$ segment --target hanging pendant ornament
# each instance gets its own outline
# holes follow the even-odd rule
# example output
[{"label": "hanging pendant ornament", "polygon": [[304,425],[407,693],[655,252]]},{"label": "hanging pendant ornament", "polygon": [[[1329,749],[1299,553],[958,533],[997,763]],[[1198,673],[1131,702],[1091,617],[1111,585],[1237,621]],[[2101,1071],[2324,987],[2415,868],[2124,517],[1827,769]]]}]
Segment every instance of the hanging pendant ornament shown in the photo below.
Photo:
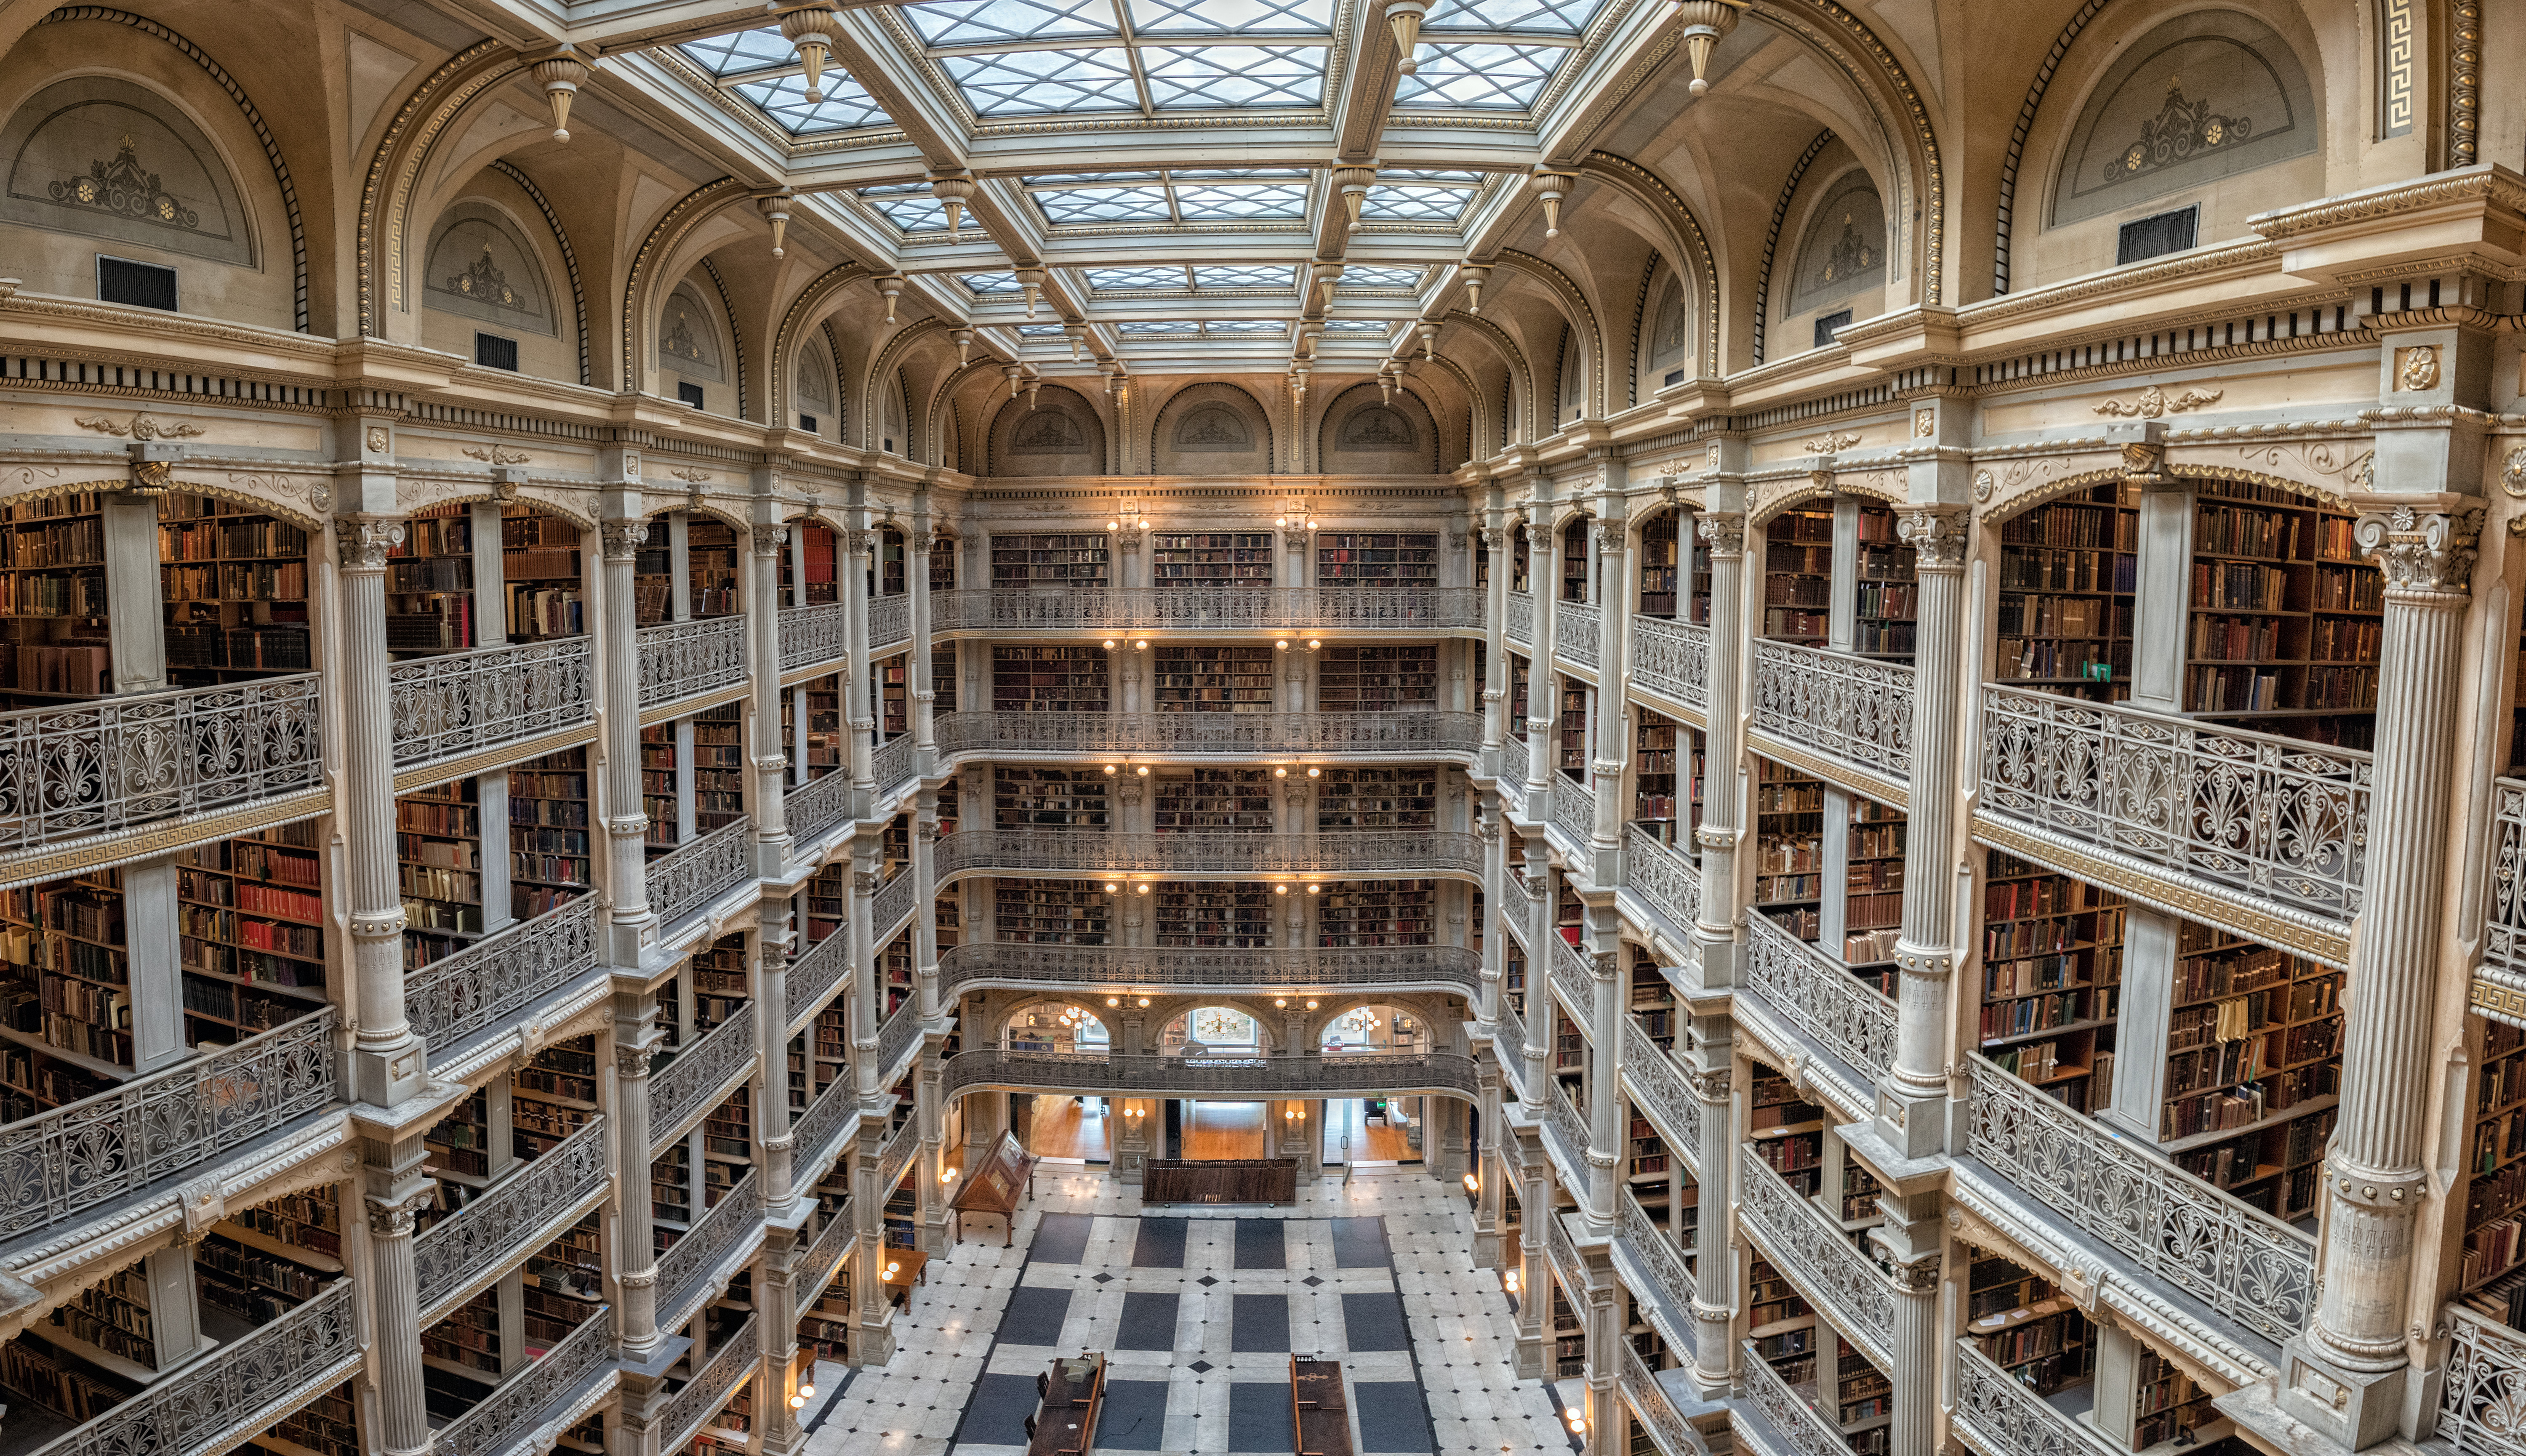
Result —
[{"label": "hanging pendant ornament", "polygon": [[1355,229],[1359,225],[1366,195],[1378,176],[1375,165],[1337,168],[1332,178],[1342,199],[1349,226]]},{"label": "hanging pendant ornament", "polygon": [[1469,295],[1469,313],[1478,317],[1481,311],[1481,293],[1490,271],[1488,267],[1467,264],[1460,267],[1459,276]]},{"label": "hanging pendant ornament", "polygon": [[1031,413],[1036,409],[1041,382],[1038,377],[1031,377],[1025,380],[1023,387],[1027,410]]},{"label": "hanging pendant ornament", "polygon": [[1310,373],[1304,366],[1291,370],[1292,390],[1295,398],[1302,401],[1306,395],[1309,382]]},{"label": "hanging pendant ornament", "polygon": [[890,326],[897,322],[897,302],[907,282],[905,276],[898,274],[891,274],[883,276],[878,280],[877,289],[886,301],[884,323]]},{"label": "hanging pendant ornament", "polygon": [[975,336],[971,328],[959,327],[951,330],[950,337],[957,347],[959,367],[964,369],[970,362],[970,354]]},{"label": "hanging pendant ornament", "polygon": [[1018,397],[1023,385],[1024,369],[1022,365],[1011,363],[1003,366],[1002,371],[1010,385],[1010,402],[1014,402]]},{"label": "hanging pendant ornament", "polygon": [[1024,293],[1027,317],[1031,320],[1035,318],[1042,287],[1047,276],[1046,271],[1040,268],[1023,268],[1015,271],[1015,276]]},{"label": "hanging pendant ornament", "polygon": [[1561,205],[1575,179],[1575,174],[1539,169],[1533,175],[1545,215],[1547,239],[1558,236]]},{"label": "hanging pendant ornament", "polygon": [[1435,362],[1436,358],[1435,346],[1439,328],[1438,325],[1431,323],[1420,323],[1415,326],[1423,344],[1425,359]]},{"label": "hanging pendant ornament", "polygon": [[1062,328],[1069,344],[1072,362],[1079,362],[1082,356],[1082,347],[1087,332],[1086,325],[1082,324],[1068,324]]},{"label": "hanging pendant ornament", "polygon": [[978,186],[973,178],[963,176],[935,176],[931,181],[931,187],[945,213],[951,241],[961,241],[961,223],[968,202]]},{"label": "hanging pendant ornament", "polygon": [[1709,59],[1718,41],[1734,29],[1743,11],[1745,0],[1678,0],[1671,20],[1682,26],[1682,38],[1687,49],[1692,75],[1689,87],[1691,94],[1698,96],[1708,91],[1709,83],[1705,74]]},{"label": "hanging pendant ornament", "polygon": [[576,92],[588,76],[590,69],[574,54],[565,51],[537,62],[532,69],[535,78],[543,84],[553,121],[552,140],[567,143],[570,139],[567,123]]},{"label": "hanging pendant ornament", "polygon": [[757,209],[770,225],[772,232],[772,254],[777,260],[784,255],[785,229],[790,220],[793,194],[786,190],[757,198]]},{"label": "hanging pendant ornament", "polygon": [[834,42],[838,30],[838,19],[831,9],[794,11],[782,19],[781,34],[791,41],[805,74],[804,100],[811,106],[819,104],[826,98],[822,80],[825,68],[830,64]]},{"label": "hanging pendant ornament", "polygon": [[1124,382],[1124,375],[1123,368],[1119,361],[1109,361],[1099,366],[1105,377],[1105,391],[1109,398],[1117,397]]},{"label": "hanging pendant ornament", "polygon": [[1386,15],[1393,34],[1399,58],[1398,67],[1400,74],[1408,75],[1417,74],[1416,48],[1418,35],[1423,19],[1429,7],[1428,0],[1389,0]]}]

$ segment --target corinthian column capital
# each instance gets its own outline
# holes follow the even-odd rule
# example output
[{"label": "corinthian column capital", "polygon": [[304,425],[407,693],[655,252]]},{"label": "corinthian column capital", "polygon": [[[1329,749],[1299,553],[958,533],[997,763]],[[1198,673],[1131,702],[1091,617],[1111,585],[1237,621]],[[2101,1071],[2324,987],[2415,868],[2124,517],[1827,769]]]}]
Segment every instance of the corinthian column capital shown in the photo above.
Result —
[{"label": "corinthian column capital", "polygon": [[368,516],[347,516],[337,518],[335,525],[340,564],[343,570],[355,572],[382,572],[391,549],[403,542],[406,535],[405,524],[401,519]]},{"label": "corinthian column capital", "polygon": [[1735,513],[1703,513],[1695,516],[1696,527],[1713,557],[1743,557],[1746,527],[1743,515]]},{"label": "corinthian column capital", "polygon": [[619,561],[632,560],[648,538],[648,526],[644,520],[634,519],[603,522],[600,528],[603,555],[606,559]]},{"label": "corinthian column capital", "polygon": [[1898,537],[1915,549],[1917,570],[1951,572],[1961,571],[1967,548],[1966,517],[1962,512],[1923,507],[1906,511],[1897,521]]},{"label": "corinthian column capital", "polygon": [[786,548],[788,527],[784,525],[765,525],[759,524],[752,527],[752,545],[755,556],[776,557]]},{"label": "corinthian column capital", "polygon": [[2375,561],[2385,576],[2388,595],[2418,599],[2441,597],[2456,601],[2468,595],[2484,511],[2477,509],[2449,513],[2419,512],[2408,506],[2396,506],[2391,511],[2365,514],[2354,523],[2354,538],[2362,553]]}]

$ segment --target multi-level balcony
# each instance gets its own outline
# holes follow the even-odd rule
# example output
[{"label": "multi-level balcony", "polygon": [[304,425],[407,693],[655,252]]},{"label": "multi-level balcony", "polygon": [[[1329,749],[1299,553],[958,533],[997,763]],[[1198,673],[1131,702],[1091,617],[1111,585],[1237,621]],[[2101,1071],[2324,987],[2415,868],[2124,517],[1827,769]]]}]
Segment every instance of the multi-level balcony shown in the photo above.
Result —
[{"label": "multi-level balcony", "polygon": [[1271,587],[1203,586],[1130,588],[1070,586],[1060,589],[992,588],[940,592],[933,596],[934,631],[989,634],[1011,631],[1142,629],[1244,631],[1374,630],[1479,631],[1483,626],[1483,593],[1474,588],[1397,585]]},{"label": "multi-level balcony", "polygon": [[1302,836],[1238,831],[1134,833],[1088,830],[971,828],[940,837],[935,848],[939,880],[965,875],[1033,876],[1164,875],[1171,878],[1307,877],[1326,875],[1392,875],[1480,879],[1483,853],[1477,836],[1458,832],[1360,830]]}]

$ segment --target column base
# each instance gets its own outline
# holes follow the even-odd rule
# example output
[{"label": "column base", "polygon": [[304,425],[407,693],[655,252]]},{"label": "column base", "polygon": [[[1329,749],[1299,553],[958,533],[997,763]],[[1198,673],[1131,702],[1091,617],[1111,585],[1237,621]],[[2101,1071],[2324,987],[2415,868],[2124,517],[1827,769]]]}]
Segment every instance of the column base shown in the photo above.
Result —
[{"label": "column base", "polygon": [[2213,1403],[2242,1426],[2257,1431],[2293,1429],[2297,1437],[2284,1448],[2308,1454],[2369,1450],[2394,1439],[2403,1412],[2404,1397],[2412,1372],[2408,1365],[2384,1372],[2357,1372],[2344,1369],[2300,1334],[2283,1344],[2278,1380],[2220,1396]]},{"label": "column base", "polygon": [[1474,1236],[1474,1262],[1477,1268],[1497,1269],[1501,1267],[1501,1240],[1497,1229],[1484,1230],[1478,1228]]},{"label": "column base", "polygon": [[1515,1342],[1515,1373],[1519,1381],[1546,1379],[1546,1362],[1542,1336],[1520,1334]]},{"label": "column base", "polygon": [[946,1254],[951,1247],[949,1217],[943,1210],[936,1217],[924,1219],[921,1229],[920,1241],[922,1252],[934,1258]]},{"label": "column base", "polygon": [[851,1365],[860,1368],[889,1365],[895,1351],[895,1339],[889,1319],[879,1325],[860,1325],[853,1332]]}]

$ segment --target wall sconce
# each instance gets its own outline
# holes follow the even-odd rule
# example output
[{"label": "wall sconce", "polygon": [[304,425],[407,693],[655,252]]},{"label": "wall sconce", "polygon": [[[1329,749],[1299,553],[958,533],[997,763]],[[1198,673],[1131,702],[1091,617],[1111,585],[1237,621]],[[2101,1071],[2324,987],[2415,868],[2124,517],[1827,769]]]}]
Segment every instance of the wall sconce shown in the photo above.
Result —
[{"label": "wall sconce", "polygon": [[1120,885],[1117,881],[1104,881],[1103,891],[1109,895],[1119,893]]},{"label": "wall sconce", "polygon": [[1137,1005],[1142,1008],[1148,1008],[1151,1004],[1151,998],[1144,995],[1137,998]]},{"label": "wall sconce", "polygon": [[1309,1011],[1313,1011],[1317,1009],[1319,1004],[1318,1000],[1311,998],[1305,1002],[1305,1009]]},{"label": "wall sconce", "polygon": [[951,1167],[942,1170],[939,1176],[940,1183],[952,1183],[959,1177],[959,1170]]},{"label": "wall sconce", "polygon": [[1145,1115],[1145,1110],[1137,1105],[1128,1105],[1122,1109],[1122,1115],[1136,1125],[1139,1119]]},{"label": "wall sconce", "polygon": [[1285,1108],[1285,1122],[1293,1124],[1305,1120],[1306,1114],[1304,1110],[1299,1108]]},{"label": "wall sconce", "polygon": [[1274,1002],[1275,1007],[1281,1009],[1286,1009],[1288,1002],[1287,997],[1277,997]]},{"label": "wall sconce", "polygon": [[1284,896],[1288,895],[1289,888],[1287,884],[1275,884],[1274,891],[1276,895]]},{"label": "wall sconce", "polygon": [[1110,996],[1106,998],[1106,1004],[1111,1008],[1119,1007],[1122,999],[1118,996]]},{"label": "wall sconce", "polygon": [[1517,1292],[1519,1285],[1519,1272],[1514,1268],[1502,1270],[1502,1281],[1505,1291],[1513,1294]]},{"label": "wall sconce", "polygon": [[803,1381],[798,1385],[797,1394],[804,1399],[813,1399],[816,1393],[816,1386],[810,1381]]},{"label": "wall sconce", "polygon": [[788,1405],[793,1410],[801,1409],[806,1404],[809,1397],[804,1392],[794,1393],[788,1397]]},{"label": "wall sconce", "polygon": [[1469,1196],[1477,1194],[1480,1186],[1479,1180],[1476,1175],[1469,1173],[1462,1177],[1462,1182]]},{"label": "wall sconce", "polygon": [[1136,883],[1135,890],[1137,894],[1145,896],[1151,892],[1151,885],[1148,881]]},{"label": "wall sconce", "polygon": [[1302,641],[1288,637],[1275,638],[1276,650],[1287,652],[1294,646],[1303,646],[1304,650],[1311,652],[1319,651],[1322,644],[1320,638],[1309,637]]},{"label": "wall sconce", "polygon": [[1580,1407],[1572,1406],[1565,1409],[1564,1418],[1569,1429],[1574,1435],[1584,1434],[1588,1427]]},{"label": "wall sconce", "polygon": [[1317,529],[1319,523],[1311,516],[1309,504],[1304,498],[1292,496],[1286,499],[1283,511],[1276,519],[1275,526],[1283,527],[1295,527],[1310,530]]},{"label": "wall sconce", "polygon": [[1321,891],[1321,886],[1314,883],[1310,883],[1305,886],[1306,893],[1310,895],[1318,895]]}]

